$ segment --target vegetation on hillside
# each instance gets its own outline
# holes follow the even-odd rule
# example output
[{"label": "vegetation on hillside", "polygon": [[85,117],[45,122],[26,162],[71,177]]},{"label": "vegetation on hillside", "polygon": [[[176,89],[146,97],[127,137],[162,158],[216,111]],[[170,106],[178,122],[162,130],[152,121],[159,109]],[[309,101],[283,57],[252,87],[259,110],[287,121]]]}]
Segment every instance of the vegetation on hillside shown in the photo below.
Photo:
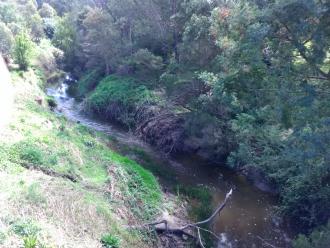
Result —
[{"label": "vegetation on hillside", "polygon": [[65,118],[56,116],[51,112],[46,104],[40,105],[34,100],[38,97],[45,99],[40,88],[40,82],[31,69],[21,76],[16,73],[12,74],[12,79],[17,92],[15,109],[13,119],[7,130],[1,130],[0,155],[0,174],[1,180],[0,189],[7,194],[1,194],[0,214],[1,226],[0,246],[9,247],[17,247],[24,243],[24,247],[38,247],[31,245],[35,243],[42,247],[64,246],[69,247],[100,247],[105,237],[112,237],[124,247],[149,247],[148,242],[144,238],[142,234],[130,232],[123,226],[127,224],[137,224],[151,219],[158,214],[162,205],[162,196],[160,187],[154,176],[135,162],[124,157],[110,150],[108,146],[109,140],[101,135],[78,124],[69,123]]},{"label": "vegetation on hillside", "polygon": [[[316,0],[152,0],[70,0],[3,0],[0,4],[0,51],[8,60],[13,59],[22,70],[28,70],[30,65],[36,67],[46,76],[45,81],[54,82],[61,74],[54,65],[60,65],[79,79],[77,84],[71,87],[71,93],[83,100],[87,110],[124,124],[145,140],[168,154],[177,152],[194,153],[214,161],[224,161],[229,168],[249,174],[255,169],[271,184],[276,186],[280,199],[278,211],[291,225],[296,233],[311,234],[311,237],[299,237],[294,245],[302,247],[325,242],[318,237],[328,232],[328,223],[330,216],[330,83],[330,5],[328,1]],[[11,154],[6,163],[20,164],[26,167],[52,168],[53,172],[68,175],[78,181],[82,179],[93,184],[105,182],[104,172],[92,166],[114,160],[121,164],[122,174],[142,174],[130,184],[144,183],[142,194],[150,195],[145,200],[152,204],[157,202],[157,195],[148,194],[154,180],[144,180],[148,172],[138,170],[136,164],[100,149],[101,159],[98,163],[90,160],[90,165],[72,166],[73,161],[69,158],[59,161],[65,150],[57,143],[58,135],[64,144],[68,135],[80,135],[74,127],[64,128],[58,132],[49,133],[48,139],[24,128],[33,128],[32,122],[25,126],[22,121],[25,140],[18,140],[1,155]],[[78,141],[73,146],[84,150],[83,141]],[[59,150],[54,153],[49,147],[54,146]],[[32,110],[37,109],[36,105],[31,103]]]},{"label": "vegetation on hillside", "polygon": [[135,80],[131,78],[121,78],[114,76],[110,76],[103,79],[92,93],[86,100],[86,109],[92,112],[103,116],[107,119],[117,121],[127,126],[133,125],[136,121],[134,118],[137,112],[146,105],[156,101],[156,98],[151,91],[148,90],[146,86],[140,84]]},{"label": "vegetation on hillside", "polygon": [[[131,100],[130,106],[137,106],[142,99],[140,93],[124,89],[128,78],[134,77],[139,80],[136,87],[147,87],[163,103],[144,106],[143,123],[130,117],[131,126],[135,125],[137,133],[149,142],[168,152],[194,152],[213,160],[225,160],[232,169],[245,171],[248,175],[251,168],[257,169],[267,178],[268,182],[277,186],[281,201],[278,211],[303,233],[308,232],[320,225],[326,224],[329,218],[329,124],[329,27],[329,4],[322,1],[257,1],[251,0],[231,1],[181,0],[165,2],[157,1],[122,1],[119,5],[115,0],[86,2],[85,9],[77,11],[73,2],[64,18],[70,15],[76,18],[68,23],[62,23],[71,33],[73,38],[65,59],[75,61],[64,65],[78,76],[84,75],[83,71],[97,70],[104,74],[105,79],[86,94],[87,107],[102,116],[120,109],[113,100],[123,92],[127,92],[120,100]],[[105,85],[109,74],[117,74],[115,81],[122,80],[121,89]],[[136,115],[136,107],[123,110],[125,118]],[[120,116],[112,119],[124,119]],[[81,81],[78,86],[86,83]]]}]

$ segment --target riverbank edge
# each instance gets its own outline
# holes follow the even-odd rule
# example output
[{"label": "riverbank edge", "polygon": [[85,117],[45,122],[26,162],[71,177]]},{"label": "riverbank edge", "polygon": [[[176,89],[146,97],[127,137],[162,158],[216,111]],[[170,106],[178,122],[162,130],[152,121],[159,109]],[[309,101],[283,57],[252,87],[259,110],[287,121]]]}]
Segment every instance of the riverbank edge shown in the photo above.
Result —
[{"label": "riverbank edge", "polygon": [[[208,147],[203,147],[203,138],[199,139],[188,135],[185,126],[187,121],[184,113],[175,113],[172,106],[160,102],[152,96],[152,91],[146,90],[152,100],[138,103],[136,100],[138,96],[134,90],[128,89],[123,92],[116,92],[122,90],[116,86],[131,80],[134,86],[134,79],[113,75],[102,78],[92,71],[88,73],[78,80],[69,82],[69,94],[73,97],[83,102],[84,110],[87,113],[109,122],[120,124],[133,131],[134,135],[152,146],[165,155],[192,154],[196,154],[204,161],[227,167],[226,160],[230,152],[229,145],[224,144],[218,155]],[[254,187],[266,193],[273,195],[278,195],[279,191],[278,186],[272,181],[267,176],[261,169],[251,165],[234,170],[233,171],[246,177]],[[125,98],[131,99],[129,104],[124,104],[123,100],[111,97],[115,92],[119,95],[125,95]],[[110,88],[111,93],[103,94],[104,88],[110,85],[113,84]],[[224,139],[223,143],[228,142]],[[127,116],[133,116],[128,119]]]},{"label": "riverbank edge", "polygon": [[[118,224],[111,223],[108,231],[119,238],[126,247],[154,247],[148,245],[149,241],[145,240],[144,234],[135,233],[129,238],[122,222],[125,213],[134,212],[129,209],[122,211],[125,205],[131,201],[139,202],[139,199],[119,199],[123,202],[117,210],[118,201],[114,206],[108,199],[109,192],[103,188],[112,188],[110,191],[119,193],[123,190],[114,190],[108,180],[112,178],[120,179],[116,170],[130,170],[126,177],[132,177],[133,181],[140,177],[136,183],[141,179],[149,181],[142,184],[142,192],[145,187],[152,189],[156,192],[155,198],[152,202],[154,209],[144,209],[143,205],[139,207],[142,214],[151,210],[152,214],[148,217],[131,214],[128,215],[134,223],[142,223],[150,218],[156,218],[157,213],[160,214],[160,209],[164,208],[172,214],[182,202],[176,196],[163,193],[156,179],[151,174],[136,163],[109,150],[108,139],[101,134],[77,124],[71,123],[64,118],[55,115],[49,108],[45,95],[43,91],[42,74],[38,71],[29,70],[28,72],[15,71],[11,73],[16,96],[15,103],[15,114],[9,126],[1,132],[2,140],[1,147],[4,152],[0,154],[1,167],[0,172],[14,181],[23,175],[33,178],[38,177],[35,182],[23,183],[24,185],[18,189],[19,193],[18,203],[27,205],[27,209],[36,208],[43,212],[46,205],[41,204],[35,199],[31,199],[26,202],[26,191],[33,191],[44,203],[49,201],[46,191],[51,190],[43,183],[50,180],[60,184],[65,191],[67,187],[77,188],[85,194],[87,198],[92,197],[93,201],[87,204],[96,204],[95,208],[101,208],[112,216],[110,221]],[[11,232],[12,224],[7,223],[2,243],[22,243],[25,238]],[[64,158],[57,157],[56,149],[60,146],[65,146],[69,144],[74,147],[72,153],[62,154]],[[54,236],[54,233],[46,233],[50,230],[40,230],[40,243],[56,242],[56,238],[44,240],[44,236]],[[65,168],[64,159],[72,160],[79,168],[77,172],[72,168]],[[103,158],[98,162],[89,157],[91,153],[83,154],[89,150],[95,153],[101,153]],[[116,169],[112,171],[108,168],[104,168],[105,163],[116,164]],[[27,218],[39,224],[38,217],[32,215]],[[147,190],[147,195],[140,195],[142,201],[151,197]],[[93,161],[94,167],[89,169],[84,167],[85,163],[90,165]],[[17,214],[12,213],[13,218],[20,220]],[[56,167],[49,169],[51,163],[56,163]],[[98,239],[92,241],[96,244],[101,238],[101,232]],[[181,207],[181,218],[186,210]],[[50,159],[45,155],[51,155],[52,153],[56,154]],[[108,217],[103,216],[102,221],[107,222]],[[103,208],[110,203],[108,211]],[[14,211],[18,208],[14,206],[10,206]],[[85,135],[81,140],[78,135]],[[8,205],[12,204],[8,198]],[[134,174],[139,176],[134,179]],[[94,197],[94,191],[98,192]],[[47,223],[48,226],[54,223]],[[93,174],[88,177],[88,173]],[[24,199],[20,198],[22,194]],[[166,196],[166,205],[164,201]]]}]

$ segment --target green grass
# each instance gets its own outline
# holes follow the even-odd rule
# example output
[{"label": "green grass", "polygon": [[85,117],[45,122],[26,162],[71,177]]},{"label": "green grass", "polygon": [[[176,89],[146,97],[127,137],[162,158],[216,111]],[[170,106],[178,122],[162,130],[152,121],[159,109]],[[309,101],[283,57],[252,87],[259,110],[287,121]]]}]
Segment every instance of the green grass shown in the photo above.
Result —
[{"label": "green grass", "polygon": [[[189,186],[177,185],[176,190],[178,196],[181,197],[187,198],[190,203],[189,205],[188,212],[189,216],[195,220],[195,221],[199,221],[207,219],[211,215],[213,210],[212,201],[212,197],[210,189],[204,186],[198,187],[193,186]],[[213,247],[214,243],[213,237],[209,233],[202,230],[201,233],[203,240],[204,244],[208,247]],[[209,229],[208,225],[203,226],[205,229]]]},{"label": "green grass", "polygon": [[[137,163],[109,149],[108,144],[109,138],[104,135],[77,124],[68,122],[66,118],[57,116],[49,110],[46,100],[41,107],[34,99],[40,96],[46,98],[40,87],[41,83],[32,71],[24,73],[14,72],[13,80],[18,92],[13,120],[6,132],[0,133],[0,176],[7,180],[0,182],[0,195],[6,193],[5,198],[10,204],[15,204],[7,208],[14,211],[17,207],[25,209],[30,217],[38,223],[40,212],[49,217],[41,222],[50,222],[46,226],[39,224],[46,229],[50,225],[62,225],[63,221],[58,222],[57,218],[63,218],[76,223],[72,223],[73,230],[77,225],[87,226],[94,222],[91,239],[96,237],[99,243],[105,227],[112,233],[122,239],[124,247],[146,247],[145,243],[140,236],[127,231],[123,226],[127,221],[142,222],[155,217],[160,211],[162,204],[162,193],[158,182],[152,173],[143,168]],[[4,233],[5,237],[10,236],[12,231],[15,235],[30,237],[37,236],[32,222],[22,222],[10,223],[11,229]],[[42,176],[40,171],[49,170],[57,173],[63,177],[56,176],[50,180],[47,175]],[[67,202],[67,208],[73,209],[69,214],[74,216],[60,216],[66,214],[65,209],[61,210],[62,202]],[[69,181],[66,176],[72,176],[78,180],[74,183]],[[119,211],[126,220],[120,220],[116,216]],[[89,219],[83,219],[89,214],[94,215]],[[0,213],[2,219],[4,213]],[[76,201],[81,203],[76,205]]]},{"label": "green grass", "polygon": [[161,194],[160,188],[155,178],[151,173],[140,166],[135,162],[127,158],[121,156],[113,152],[111,159],[124,166],[127,173],[130,177],[128,183],[129,191],[130,195],[136,195],[137,199],[132,198],[137,202],[140,201],[143,203],[138,205],[143,207],[143,212],[142,210],[143,215],[147,218],[151,217],[156,214],[158,210],[155,206],[158,206],[161,201]]},{"label": "green grass", "polygon": [[195,202],[191,207],[189,210],[190,210],[190,215],[196,219],[197,220],[202,220],[208,218],[212,212],[212,206],[210,203],[212,202],[212,198],[211,191],[206,187],[199,187],[189,186],[178,185],[176,188],[177,195],[180,196],[187,197]]},{"label": "green grass", "polygon": [[106,234],[101,238],[101,242],[103,246],[103,247],[108,248],[119,248],[120,246],[120,239],[117,237],[111,234]]},{"label": "green grass", "polygon": [[138,163],[158,177],[162,179],[162,181],[166,184],[170,184],[172,185],[177,183],[175,175],[173,172],[168,170],[168,165],[163,163],[165,163],[165,161],[160,161],[159,157],[158,159],[153,157],[141,148],[139,147],[120,144],[114,140],[110,140],[110,143],[115,146],[115,148],[119,153],[129,157],[132,155],[134,156],[134,160],[138,161]]},{"label": "green grass", "polygon": [[34,221],[30,220],[18,220],[14,222],[13,222],[11,226],[13,232],[18,235],[24,237],[32,236],[36,236],[39,233],[41,229],[40,228]]}]

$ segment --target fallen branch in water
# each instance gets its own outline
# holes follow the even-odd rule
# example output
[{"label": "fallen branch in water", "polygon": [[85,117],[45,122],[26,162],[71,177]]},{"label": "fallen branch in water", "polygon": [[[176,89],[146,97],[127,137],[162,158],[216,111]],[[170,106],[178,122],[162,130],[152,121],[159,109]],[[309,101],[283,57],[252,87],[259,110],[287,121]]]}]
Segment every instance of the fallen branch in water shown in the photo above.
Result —
[{"label": "fallen branch in water", "polygon": [[259,236],[256,237],[261,240],[265,246],[268,246],[274,248],[279,248],[275,246],[265,240]]},{"label": "fallen branch in water", "polygon": [[[204,246],[201,235],[200,231],[205,231],[213,235],[216,239],[220,240],[220,237],[215,234],[211,231],[207,229],[202,228],[201,225],[207,224],[209,223],[223,210],[231,196],[232,196],[233,190],[231,189],[226,195],[226,196],[223,202],[219,204],[215,211],[213,212],[211,216],[204,220],[195,223],[191,223],[178,227],[172,227],[169,225],[169,221],[167,220],[166,219],[150,223],[145,224],[141,226],[135,227],[129,227],[132,228],[140,228],[153,227],[155,231],[159,233],[172,234],[179,236],[186,236],[196,240],[198,243],[200,247],[204,248]],[[195,235],[190,233],[187,229],[191,229],[195,231]]]}]

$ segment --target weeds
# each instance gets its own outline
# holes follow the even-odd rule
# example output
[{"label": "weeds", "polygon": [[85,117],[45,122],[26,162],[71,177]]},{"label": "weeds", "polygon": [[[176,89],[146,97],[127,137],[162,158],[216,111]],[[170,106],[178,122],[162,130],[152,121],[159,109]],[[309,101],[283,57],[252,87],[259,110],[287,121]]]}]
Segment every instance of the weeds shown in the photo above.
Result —
[{"label": "weeds", "polygon": [[38,241],[36,236],[28,236],[23,239],[24,244],[24,248],[37,248]]},{"label": "weeds", "polygon": [[101,239],[101,242],[104,248],[119,248],[120,246],[120,239],[118,237],[111,234],[105,234],[107,235],[103,235]]},{"label": "weeds", "polygon": [[43,159],[44,155],[40,148],[35,145],[32,141],[28,142],[24,141],[19,143],[14,146],[14,149],[19,158],[21,162],[22,163],[29,166],[39,166],[43,164]]},{"label": "weeds", "polygon": [[[187,197],[189,202],[190,202],[189,215],[197,221],[204,220],[210,216],[212,212],[212,197],[210,189],[206,187],[194,187],[178,185],[176,187],[177,196],[182,197]],[[208,232],[202,231],[201,232],[204,243],[209,247],[212,247],[213,242],[212,238]],[[203,227],[207,229],[209,227],[205,226]]]},{"label": "weeds", "polygon": [[38,226],[31,220],[18,220],[12,224],[12,231],[16,234],[23,237],[36,236],[40,231],[41,230],[39,226]]},{"label": "weeds", "polygon": [[180,185],[177,185],[176,188],[177,195],[180,196],[187,197],[189,201],[190,200],[196,200],[190,209],[190,215],[193,217],[197,220],[201,220],[207,218],[211,214],[212,210],[212,205],[210,204],[212,201],[212,196],[210,190],[206,187],[192,187]]},{"label": "weeds", "polygon": [[42,204],[46,203],[46,199],[43,195],[40,189],[40,184],[36,183],[34,183],[29,186],[28,187],[26,191],[26,195],[25,196],[28,201],[35,204]]},{"label": "weeds", "polygon": [[6,234],[4,232],[0,231],[0,245],[3,244],[6,238]]}]

